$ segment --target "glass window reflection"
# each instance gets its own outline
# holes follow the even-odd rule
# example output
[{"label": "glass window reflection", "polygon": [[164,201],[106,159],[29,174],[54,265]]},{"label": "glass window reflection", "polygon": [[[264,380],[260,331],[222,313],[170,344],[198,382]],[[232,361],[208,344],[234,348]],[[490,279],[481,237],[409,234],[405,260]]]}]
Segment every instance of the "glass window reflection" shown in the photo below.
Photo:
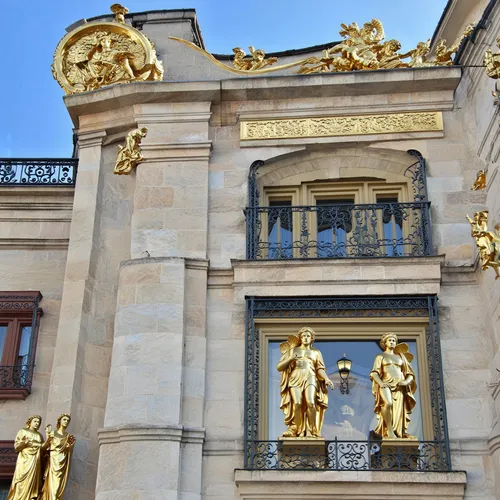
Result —
[{"label": "glass window reflection", "polygon": [[[372,392],[372,383],[369,377],[376,354],[382,353],[378,338],[373,340],[316,340],[314,346],[322,352],[328,375],[334,382],[336,386],[334,391],[329,391],[329,405],[325,415],[322,435],[328,440],[337,438],[343,440],[366,440],[370,438],[370,431],[376,427],[377,420],[373,411],[374,399]],[[280,382],[281,374],[277,371],[276,366],[281,356],[279,349],[280,341],[269,341],[268,368],[269,372],[268,403],[269,412],[268,429],[268,439],[275,440],[286,430],[283,420],[283,414],[280,409]],[[409,434],[416,436],[419,440],[423,440],[423,435],[420,397],[419,368],[416,341],[402,338],[398,341],[407,343],[410,351],[415,357],[412,363],[417,379],[416,406],[411,415],[411,422],[408,430]],[[339,390],[340,384],[340,378],[337,366],[337,361],[345,354],[353,362],[349,379],[349,387],[350,393],[342,395]]]}]

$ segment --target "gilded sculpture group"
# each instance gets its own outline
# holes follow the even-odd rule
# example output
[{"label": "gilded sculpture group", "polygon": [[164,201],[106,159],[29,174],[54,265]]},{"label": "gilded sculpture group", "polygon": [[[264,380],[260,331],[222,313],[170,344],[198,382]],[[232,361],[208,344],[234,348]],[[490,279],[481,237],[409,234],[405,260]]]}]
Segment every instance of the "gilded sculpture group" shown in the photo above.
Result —
[{"label": "gilded sculpture group", "polygon": [[[335,384],[328,377],[321,352],[313,346],[315,332],[309,327],[303,327],[296,336],[292,335],[280,345],[281,357],[276,369],[281,373],[280,391],[281,395],[280,409],[284,412],[287,429],[281,438],[307,438],[311,439],[320,438],[325,412],[328,406],[328,388],[333,389]],[[411,365],[413,358],[406,343],[398,343],[397,335],[390,332],[383,335],[380,344],[383,352],[376,356],[370,376],[375,403],[374,408],[378,423],[374,431],[381,439],[416,439],[408,433],[411,412],[415,406],[416,377]]]},{"label": "gilded sculpture group", "polygon": [[75,442],[75,437],[66,431],[71,419],[70,414],[61,414],[58,419],[55,431],[49,424],[45,429],[46,435],[46,440],[39,431],[42,419],[39,415],[31,415],[26,423],[26,427],[22,429],[17,433],[13,447],[18,454],[14,477],[6,500],[62,500],[67,483],[70,467],[72,453]]}]

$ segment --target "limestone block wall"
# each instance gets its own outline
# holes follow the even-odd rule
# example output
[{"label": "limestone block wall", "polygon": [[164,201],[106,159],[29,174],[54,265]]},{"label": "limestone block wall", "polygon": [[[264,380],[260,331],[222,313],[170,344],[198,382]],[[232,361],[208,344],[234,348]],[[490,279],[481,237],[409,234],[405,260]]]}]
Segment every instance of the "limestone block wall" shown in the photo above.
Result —
[{"label": "limestone block wall", "polygon": [[46,413],[50,379],[53,367],[53,352],[56,341],[67,252],[74,188],[64,188],[56,189],[48,187],[18,188],[0,188],[0,271],[1,279],[0,290],[5,291],[19,291],[40,290],[43,296],[40,306],[44,311],[44,315],[41,319],[36,349],[35,366],[31,395],[24,401],[5,400],[0,402],[0,418],[1,440],[12,440],[29,415],[37,413],[45,417]]}]

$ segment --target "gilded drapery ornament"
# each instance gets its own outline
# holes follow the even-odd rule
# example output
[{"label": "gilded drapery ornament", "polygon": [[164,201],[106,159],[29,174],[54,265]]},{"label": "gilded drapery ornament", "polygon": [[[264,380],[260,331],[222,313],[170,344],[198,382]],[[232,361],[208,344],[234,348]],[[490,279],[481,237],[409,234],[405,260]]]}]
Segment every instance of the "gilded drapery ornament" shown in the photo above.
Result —
[{"label": "gilded drapery ornament", "polygon": [[320,57],[315,56],[286,64],[267,67],[277,62],[276,58],[265,59],[265,53],[261,51],[255,51],[251,46],[252,58],[245,57],[245,53],[239,48],[233,49],[235,56],[232,66],[228,66],[194,43],[175,37],[168,38],[182,43],[201,54],[222,69],[233,73],[253,75],[264,74],[299,66],[298,73],[303,74],[384,69],[429,67],[436,66],[448,66],[453,64],[452,57],[458,49],[464,38],[470,35],[473,29],[474,25],[467,26],[463,34],[448,48],[445,40],[439,40],[434,58],[429,58],[430,50],[430,40],[423,42],[419,42],[415,48],[403,54],[399,53],[401,46],[400,42],[394,39],[384,41],[385,33],[381,20],[373,19],[365,24],[361,28],[354,22],[348,25],[342,24],[340,34],[345,40],[324,51]]},{"label": "gilded drapery ornament", "polygon": [[[494,100],[494,104],[497,105],[499,100],[500,94],[500,86],[499,82],[500,74],[500,52],[493,53],[490,47],[486,52],[484,58],[484,62],[486,69],[487,75],[491,78],[496,80],[495,85],[495,89],[492,93]],[[500,48],[500,36],[496,41],[498,48]]]},{"label": "gilded drapery ornament", "polygon": [[475,239],[478,250],[479,251],[481,268],[483,271],[490,267],[495,271],[495,279],[499,279],[500,277],[499,269],[500,263],[499,255],[500,235],[498,223],[495,227],[493,231],[489,231],[487,226],[488,218],[488,211],[480,211],[475,213],[473,219],[466,215],[466,217],[471,226],[471,236]]},{"label": "gilded drapery ornament", "polygon": [[476,191],[477,190],[482,190],[486,188],[487,182],[486,175],[486,171],[482,170],[479,170],[475,181],[471,189],[472,190]]},{"label": "gilded drapery ornament", "polygon": [[383,439],[416,439],[407,433],[410,421],[410,415],[416,403],[414,395],[416,390],[415,374],[410,364],[414,356],[409,352],[407,343],[398,343],[397,334],[390,332],[383,335],[379,344],[384,352],[376,356],[370,376],[372,383],[372,390],[375,400],[374,410],[378,422],[374,432]]},{"label": "gilded drapery ornament", "polygon": [[280,385],[281,399],[280,407],[285,416],[285,424],[287,428],[282,437],[320,437],[324,418],[324,413],[328,406],[328,387],[334,388],[333,383],[326,374],[324,361],[321,352],[312,346],[315,336],[314,331],[308,327],[304,327],[299,331],[297,336],[291,335],[288,340],[280,345],[281,358],[277,365],[277,370],[281,372],[281,381]]},{"label": "gilded drapery ornament", "polygon": [[157,58],[154,44],[141,32],[125,23],[125,15],[129,10],[119,4],[112,4],[111,9],[115,15],[115,19],[110,22],[90,22],[78,27],[63,37],[56,48],[52,70],[54,77],[67,94],[71,94],[94,90],[109,85],[139,81],[161,80],[163,76],[163,65]]},{"label": "gilded drapery ornament", "polygon": [[71,419],[70,414],[61,414],[57,421],[56,429],[54,432],[49,424],[46,428],[48,445],[47,449],[48,453],[48,459],[44,474],[44,483],[41,496],[41,500],[62,500],[68,479],[73,448],[76,441],[74,436],[66,431]]},{"label": "gilded drapery ornament", "polygon": [[249,46],[251,57],[247,57],[245,52],[239,47],[233,48],[234,57],[233,64],[234,68],[246,71],[254,71],[271,65],[277,62],[278,58],[275,57],[265,58],[265,52],[261,49],[256,49],[252,46]]},{"label": "gilded drapery ornament", "polygon": [[128,133],[126,137],[125,146],[119,145],[119,150],[114,169],[114,174],[131,174],[132,169],[136,167],[138,163],[144,161],[140,147],[141,140],[147,135],[147,127],[135,129]]},{"label": "gilded drapery ornament", "polygon": [[29,417],[26,423],[26,427],[20,430],[15,437],[14,449],[18,454],[14,475],[8,495],[6,500],[30,500],[38,498],[42,483],[42,455],[48,443],[44,441],[42,435],[38,432],[42,419],[39,415],[34,415]]}]

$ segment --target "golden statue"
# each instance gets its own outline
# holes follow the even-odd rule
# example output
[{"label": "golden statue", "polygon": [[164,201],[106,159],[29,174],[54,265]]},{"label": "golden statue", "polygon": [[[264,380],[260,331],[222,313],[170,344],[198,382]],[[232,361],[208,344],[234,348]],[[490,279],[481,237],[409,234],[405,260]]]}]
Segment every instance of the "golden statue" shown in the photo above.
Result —
[{"label": "golden statue", "polygon": [[141,32],[125,23],[125,15],[129,10],[119,4],[112,4],[111,9],[115,15],[114,22],[96,22],[86,23],[67,34],[59,43],[55,53],[52,69],[55,78],[67,94],[95,90],[104,86],[120,83],[127,83],[135,81],[161,80],[163,76],[163,67],[161,62],[157,60],[154,44]]},{"label": "golden statue", "polygon": [[[340,34],[344,40],[331,48],[324,50],[321,57],[315,56],[285,64],[268,67],[278,61],[273,58],[265,59],[265,53],[261,51],[254,51],[251,46],[252,58],[245,57],[245,53],[239,47],[234,49],[235,56],[232,67],[218,60],[211,54],[192,42],[175,37],[168,38],[182,43],[201,54],[222,69],[232,73],[258,75],[286,69],[299,66],[298,73],[305,74],[328,72],[405,68],[414,68],[436,66],[447,66],[453,64],[451,57],[458,49],[463,39],[472,32],[473,25],[467,26],[464,32],[450,48],[446,47],[446,40],[439,40],[436,49],[436,55],[434,59],[428,59],[430,51],[430,41],[417,43],[417,47],[404,54],[397,53],[401,48],[400,42],[394,39],[384,41],[385,33],[381,20],[373,19],[360,27],[354,22],[348,25],[342,24]],[[408,63],[402,60],[407,58],[412,58]]]},{"label": "golden statue", "polygon": [[291,335],[288,340],[280,345],[282,356],[276,367],[282,373],[280,386],[281,392],[281,409],[285,415],[285,424],[288,429],[284,432],[283,437],[320,437],[325,411],[328,406],[328,392],[327,387],[334,388],[334,384],[328,377],[325,370],[325,365],[320,351],[312,347],[315,337],[315,333],[310,327],[304,327],[299,331],[297,336]]},{"label": "golden statue", "polygon": [[482,190],[486,188],[487,179],[486,178],[486,172],[482,170],[478,170],[477,177],[471,189],[472,190],[476,191],[477,190]]},{"label": "golden statue", "polygon": [[[500,95],[500,88],[499,84],[500,72],[500,52],[493,53],[490,47],[486,52],[484,58],[484,62],[486,69],[487,75],[491,78],[497,80],[495,84],[495,91],[491,91],[494,98],[494,104],[498,104],[498,99]],[[500,48],[500,36],[496,41],[498,48]]]},{"label": "golden statue", "polygon": [[370,376],[372,383],[372,392],[375,398],[374,412],[377,416],[378,422],[374,432],[383,439],[416,439],[407,433],[408,426],[410,422],[410,415],[416,403],[414,395],[416,388],[415,374],[410,364],[414,357],[408,350],[408,345],[404,343],[398,343],[397,335],[390,332],[383,335],[380,344],[384,352],[376,356]]},{"label": "golden statue", "polygon": [[472,33],[475,25],[470,23],[465,29],[463,34],[459,37],[457,39],[453,45],[447,48],[445,39],[441,39],[436,46],[435,55],[434,65],[439,66],[449,66],[453,64],[452,55],[457,52],[463,40]]},{"label": "golden statue", "polygon": [[119,150],[114,169],[114,174],[130,174],[133,168],[137,166],[138,163],[144,161],[140,148],[141,141],[147,134],[147,127],[139,128],[133,130],[127,134],[125,146],[119,145]]},{"label": "golden statue", "polygon": [[235,55],[233,62],[233,66],[238,69],[246,71],[254,71],[271,65],[277,62],[278,58],[275,57],[265,58],[265,52],[261,49],[256,49],[252,46],[248,46],[252,57],[246,57],[246,53],[239,47],[234,48],[233,52]]},{"label": "golden statue", "polygon": [[57,421],[56,429],[54,432],[49,424],[46,428],[48,447],[48,462],[44,474],[44,483],[42,491],[41,500],[62,500],[64,492],[67,482],[70,468],[72,452],[76,441],[74,436],[66,431],[71,419],[70,414],[61,414]]},{"label": "golden statue", "polygon": [[495,279],[500,279],[499,266],[499,256],[500,234],[498,225],[495,226],[495,231],[489,231],[487,226],[488,216],[488,211],[479,211],[474,214],[474,219],[471,219],[468,214],[466,217],[471,226],[471,235],[476,241],[476,245],[479,251],[481,262],[481,268],[483,271],[490,267],[494,269],[496,275]]},{"label": "golden statue", "polygon": [[26,427],[18,432],[15,439],[14,448],[18,455],[13,480],[6,500],[27,500],[38,499],[42,482],[42,453],[47,445],[42,436],[38,431],[41,424],[42,418],[38,415],[34,415],[29,417],[26,423]]}]

